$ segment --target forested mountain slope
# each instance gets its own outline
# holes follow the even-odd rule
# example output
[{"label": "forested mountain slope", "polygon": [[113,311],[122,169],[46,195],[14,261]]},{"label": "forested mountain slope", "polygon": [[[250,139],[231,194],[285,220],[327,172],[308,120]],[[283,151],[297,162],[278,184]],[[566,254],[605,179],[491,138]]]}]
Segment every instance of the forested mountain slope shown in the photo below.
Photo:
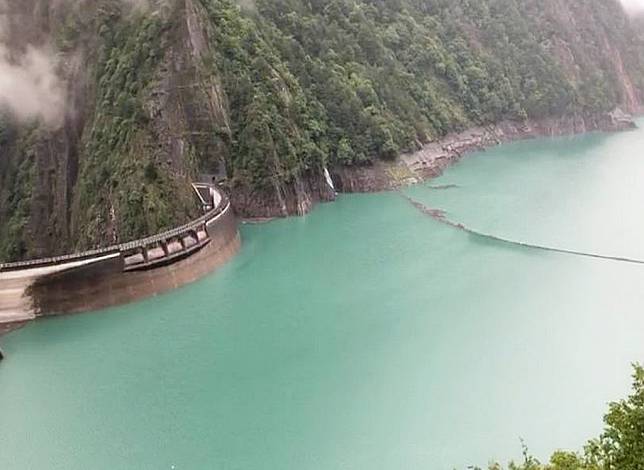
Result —
[{"label": "forested mountain slope", "polygon": [[0,2],[2,53],[9,64],[23,64],[31,50],[46,51],[53,61],[63,103],[58,120],[42,112],[26,118],[10,105],[4,107],[0,137],[0,260],[47,255],[135,238],[183,222],[197,212],[188,182],[203,174],[222,173],[238,212],[247,216],[283,215],[307,211],[315,200],[334,197],[323,178],[324,168],[354,168],[396,158],[450,132],[510,119],[520,121],[566,116],[591,118],[619,107],[637,112],[644,87],[644,39],[616,0],[242,0],[167,0],[147,3],[115,0],[71,1],[25,0]]}]

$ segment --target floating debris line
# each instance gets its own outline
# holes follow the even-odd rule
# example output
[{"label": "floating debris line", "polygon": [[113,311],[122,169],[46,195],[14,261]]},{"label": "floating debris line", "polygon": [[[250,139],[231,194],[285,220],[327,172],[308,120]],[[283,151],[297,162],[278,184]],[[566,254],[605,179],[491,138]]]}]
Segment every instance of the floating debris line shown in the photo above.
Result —
[{"label": "floating debris line", "polygon": [[432,185],[426,186],[430,189],[435,190],[443,190],[454,189],[459,188],[459,186],[455,184],[446,184],[442,185]]},{"label": "floating debris line", "polygon": [[551,252],[590,258],[599,259],[636,264],[644,264],[644,260],[635,258],[612,256],[599,254],[546,246],[517,241],[500,237],[482,232],[468,227],[460,223],[457,223],[447,218],[447,214],[444,210],[431,208],[426,206],[422,203],[402,193],[401,194],[406,200],[422,213],[431,217],[435,220],[439,222],[467,233],[474,236],[504,244],[516,246],[524,248]]}]

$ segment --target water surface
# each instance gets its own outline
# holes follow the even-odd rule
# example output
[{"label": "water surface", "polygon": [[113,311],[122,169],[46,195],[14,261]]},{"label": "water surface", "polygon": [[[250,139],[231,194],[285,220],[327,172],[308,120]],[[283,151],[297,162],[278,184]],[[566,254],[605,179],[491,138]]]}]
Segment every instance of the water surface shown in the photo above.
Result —
[{"label": "water surface", "polygon": [[[7,358],[0,366],[0,469],[172,469],[309,470],[450,469],[520,456],[520,437],[541,458],[560,447],[576,448],[600,432],[607,401],[623,397],[629,390],[630,363],[644,358],[644,267],[528,250],[484,241],[442,225],[420,213],[396,193],[342,196],[337,203],[319,206],[310,216],[243,228],[243,250],[235,260],[210,277],[176,292],[123,308],[36,323],[1,339]],[[465,159],[430,184],[457,184],[458,188],[439,191],[422,184],[405,192],[429,206],[446,209],[450,218],[492,234],[539,244],[644,258],[644,158],[644,131],[524,142],[506,145]]]}]

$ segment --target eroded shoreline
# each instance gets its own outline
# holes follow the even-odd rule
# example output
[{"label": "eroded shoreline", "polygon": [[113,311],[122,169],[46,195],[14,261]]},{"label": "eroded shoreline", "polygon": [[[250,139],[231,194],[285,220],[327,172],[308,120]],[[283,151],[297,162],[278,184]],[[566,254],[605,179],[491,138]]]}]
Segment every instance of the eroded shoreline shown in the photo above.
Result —
[{"label": "eroded shoreline", "polygon": [[481,151],[506,143],[543,137],[559,137],[583,134],[593,132],[616,132],[637,129],[633,116],[617,109],[612,112],[589,116],[568,116],[521,122],[508,120],[492,125],[475,127],[459,132],[451,133],[436,141],[426,144],[420,149],[414,152],[402,154],[396,161],[390,162],[379,161],[369,166],[336,168],[331,172],[339,192],[376,192],[386,190],[393,190],[435,178],[441,175],[444,170],[470,153]]}]

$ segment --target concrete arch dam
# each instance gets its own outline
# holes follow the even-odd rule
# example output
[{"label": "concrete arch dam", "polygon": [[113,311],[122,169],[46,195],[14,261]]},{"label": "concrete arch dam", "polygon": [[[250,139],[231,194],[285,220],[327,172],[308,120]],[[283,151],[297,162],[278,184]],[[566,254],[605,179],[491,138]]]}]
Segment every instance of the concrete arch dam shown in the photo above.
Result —
[{"label": "concrete arch dam", "polygon": [[21,262],[0,264],[0,325],[24,322],[43,316],[90,311],[127,303],[156,295],[195,281],[224,264],[236,254],[241,244],[237,221],[228,198],[212,184],[193,184],[194,188],[203,205],[204,215],[185,225],[151,237],[101,249],[59,257]]}]

